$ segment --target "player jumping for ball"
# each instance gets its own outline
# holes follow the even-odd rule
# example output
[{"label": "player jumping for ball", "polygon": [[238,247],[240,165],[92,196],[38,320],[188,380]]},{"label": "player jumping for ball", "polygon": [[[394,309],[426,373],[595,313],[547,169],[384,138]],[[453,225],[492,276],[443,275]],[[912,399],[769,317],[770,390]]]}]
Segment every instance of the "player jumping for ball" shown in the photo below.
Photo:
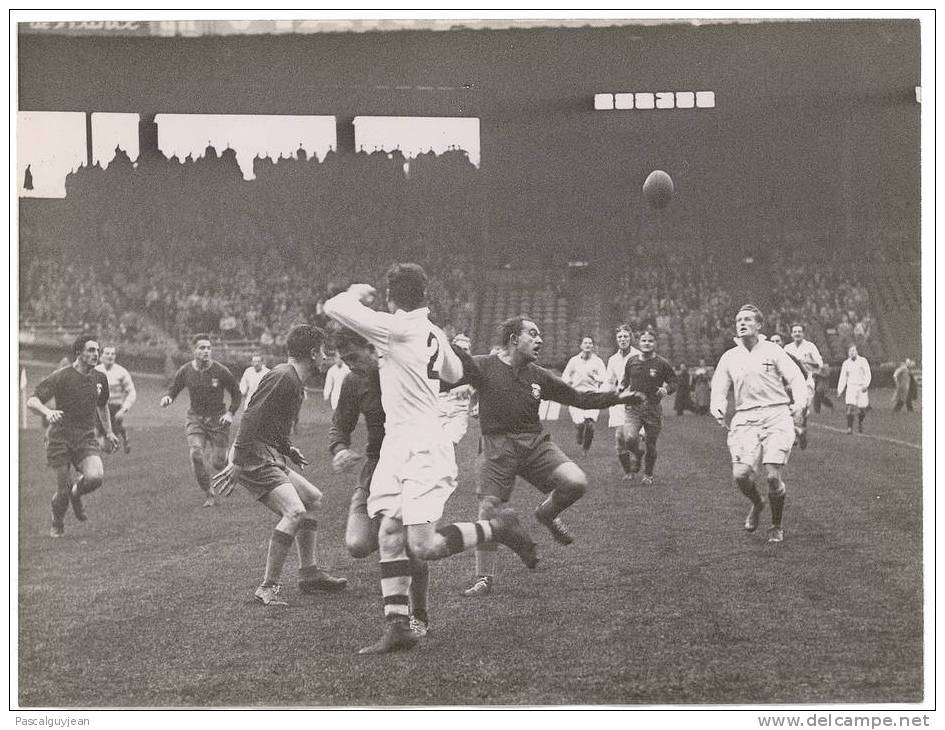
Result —
[{"label": "player jumping for ball", "polygon": [[[783,349],[770,342],[759,332],[763,317],[755,305],[745,304],[735,317],[736,346],[722,355],[712,379],[710,412],[724,428],[728,393],[733,390],[735,412],[728,429],[727,439],[733,465],[734,485],[753,503],[744,523],[745,531],[756,531],[765,504],[755,484],[756,473],[763,463],[771,510],[771,526],[768,532],[768,543],[781,543],[784,538],[782,519],[786,491],[781,472],[789,457],[795,438],[795,423],[799,423],[807,403],[808,390],[803,373]],[[785,386],[786,380],[793,395],[793,404]]]},{"label": "player jumping for ball", "polygon": [[512,509],[493,512],[476,521],[437,526],[447,500],[455,488],[457,471],[452,442],[440,422],[438,400],[441,378],[454,384],[463,377],[463,367],[442,330],[431,323],[424,302],[428,277],[417,264],[396,264],[387,272],[387,313],[369,309],[376,293],[370,285],[358,284],[324,302],[324,314],[366,338],[384,359],[379,374],[383,409],[386,415],[385,435],[371,483],[368,505],[369,517],[380,515],[379,547],[386,630],[379,641],[360,650],[362,654],[380,654],[413,647],[419,639],[409,626],[410,555],[425,560],[438,560],[494,539],[513,549],[530,569],[537,564],[535,545],[520,525]]},{"label": "player jumping for ball", "polygon": [[[535,510],[536,519],[549,530],[556,541],[565,545],[573,543],[573,537],[558,515],[583,496],[587,488],[587,476],[543,431],[539,417],[539,406],[543,399],[582,409],[598,409],[629,402],[629,395],[609,392],[580,392],[547,370],[535,364],[541,352],[543,342],[537,323],[525,317],[513,317],[501,323],[499,333],[502,349],[497,353],[485,356],[462,356],[467,381],[478,392],[482,445],[478,494],[480,515],[487,515],[509,500],[516,477],[520,475],[548,497]],[[494,584],[496,560],[495,546],[485,542],[477,551],[477,580],[463,595],[474,597],[490,594]]]},{"label": "player jumping for ball", "polygon": [[[64,517],[71,503],[76,519],[84,522],[87,518],[81,497],[101,487],[103,480],[103,466],[100,447],[96,432],[96,415],[101,425],[104,436],[111,448],[117,448],[120,442],[113,432],[108,408],[109,388],[106,376],[95,368],[99,358],[99,343],[92,338],[81,336],[73,344],[74,362],[55,371],[37,385],[33,394],[27,401],[26,407],[45,418],[49,425],[46,435],[47,464],[56,471],[57,489],[51,504],[52,518],[51,537],[58,538],[64,534]],[[73,483],[71,472],[72,467],[80,474]],[[55,398],[55,408],[49,408],[44,404]]]}]

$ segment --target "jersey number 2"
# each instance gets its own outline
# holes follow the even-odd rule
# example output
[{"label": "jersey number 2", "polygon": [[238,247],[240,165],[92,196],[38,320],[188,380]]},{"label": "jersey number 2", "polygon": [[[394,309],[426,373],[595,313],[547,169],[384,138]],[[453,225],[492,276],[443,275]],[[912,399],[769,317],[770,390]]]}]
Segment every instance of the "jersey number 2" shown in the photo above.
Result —
[{"label": "jersey number 2", "polygon": [[432,331],[429,334],[427,344],[428,348],[432,345],[434,348],[427,365],[427,373],[430,380],[440,380],[440,373],[435,369],[436,361],[439,354],[440,347],[439,340]]}]

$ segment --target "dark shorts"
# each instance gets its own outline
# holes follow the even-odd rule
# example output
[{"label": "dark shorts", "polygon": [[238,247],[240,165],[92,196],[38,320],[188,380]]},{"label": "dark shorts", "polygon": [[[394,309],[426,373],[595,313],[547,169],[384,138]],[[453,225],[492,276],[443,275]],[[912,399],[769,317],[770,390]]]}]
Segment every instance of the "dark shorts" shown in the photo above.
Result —
[{"label": "dark shorts", "polygon": [[218,421],[221,415],[206,417],[188,413],[185,429],[188,443],[203,447],[209,442],[215,449],[227,449],[229,442],[230,424],[222,424]]},{"label": "dark shorts", "polygon": [[507,502],[510,498],[516,476],[522,477],[545,494],[553,489],[550,480],[551,475],[561,464],[572,462],[558,446],[552,442],[549,434],[519,433],[517,434],[491,435],[483,434],[481,439],[482,453],[480,457],[480,479],[477,493],[481,496],[497,497],[503,502]]},{"label": "dark shorts", "polygon": [[48,467],[57,468],[71,464],[77,468],[82,461],[89,456],[101,456],[101,450],[95,429],[77,428],[52,424],[46,432],[46,453]]},{"label": "dark shorts", "polygon": [[630,438],[639,433],[641,426],[645,431],[645,438],[655,440],[661,432],[662,424],[662,408],[661,403],[646,403],[640,405],[628,406],[626,410],[624,433],[626,438]]},{"label": "dark shorts", "polygon": [[291,484],[285,457],[273,448],[263,444],[254,444],[250,447],[234,450],[234,463],[240,467],[239,483],[257,500],[265,498],[274,489],[285,484]]}]

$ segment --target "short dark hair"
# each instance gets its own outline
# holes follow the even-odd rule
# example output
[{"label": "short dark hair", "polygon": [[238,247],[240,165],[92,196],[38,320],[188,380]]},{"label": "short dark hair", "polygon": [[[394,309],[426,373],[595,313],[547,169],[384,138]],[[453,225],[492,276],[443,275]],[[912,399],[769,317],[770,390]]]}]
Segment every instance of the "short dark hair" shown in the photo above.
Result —
[{"label": "short dark hair", "polygon": [[751,311],[755,316],[756,321],[760,323],[764,320],[763,314],[759,308],[755,305],[750,303],[746,303],[739,308],[738,312],[745,311]]},{"label": "short dark hair", "polygon": [[210,335],[206,333],[196,333],[191,338],[191,346],[196,347],[199,341],[204,340],[211,341]]},{"label": "short dark hair", "polygon": [[498,343],[504,347],[508,345],[512,336],[520,334],[523,329],[525,321],[529,321],[528,317],[524,315],[508,318],[500,323],[497,328]]},{"label": "short dark hair", "polygon": [[88,342],[92,341],[97,342],[95,337],[88,335],[81,335],[74,340],[72,348],[74,358],[76,358],[83,353]]},{"label": "short dark hair", "polygon": [[798,322],[794,322],[791,326],[791,330],[792,330],[796,327],[800,327],[802,330],[806,332],[806,328],[805,327],[802,323]]},{"label": "short dark hair", "polygon": [[584,339],[588,339],[592,341],[592,343],[595,342],[594,337],[589,334],[585,334],[581,336],[581,341],[582,343]]},{"label": "short dark hair", "polygon": [[634,336],[634,332],[631,326],[627,323],[622,323],[617,326],[615,330],[615,334],[619,333],[622,331],[624,331],[631,335],[632,339]]},{"label": "short dark hair", "polygon": [[322,338],[321,332],[314,326],[307,324],[300,324],[292,327],[287,335],[286,342],[287,352],[290,357],[299,358],[310,358],[312,349],[320,349]]},{"label": "short dark hair", "polygon": [[349,328],[338,326],[331,334],[328,345],[343,358],[352,351],[357,349],[369,347],[370,343],[358,333]]},{"label": "short dark hair", "polygon": [[419,308],[425,299],[426,289],[428,279],[424,270],[420,265],[413,263],[399,263],[393,265],[387,273],[388,300],[393,300],[400,308],[409,311]]}]

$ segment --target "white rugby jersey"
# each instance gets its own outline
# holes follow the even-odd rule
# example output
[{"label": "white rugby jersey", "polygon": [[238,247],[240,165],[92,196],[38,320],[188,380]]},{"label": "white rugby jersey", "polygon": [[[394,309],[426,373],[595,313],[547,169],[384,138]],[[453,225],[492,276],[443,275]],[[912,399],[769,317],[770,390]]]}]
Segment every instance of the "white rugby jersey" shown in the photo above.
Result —
[{"label": "white rugby jersey", "polygon": [[95,368],[106,376],[109,387],[109,403],[120,406],[125,405],[129,408],[133,405],[136,399],[136,391],[129,372],[121,365],[114,363],[107,370],[103,363],[99,363]]},{"label": "white rugby jersey", "polygon": [[261,369],[258,371],[252,366],[246,368],[243,373],[239,385],[240,391],[242,395],[241,405],[244,410],[248,407],[250,401],[264,375],[271,371],[264,364]]},{"label": "white rugby jersey", "polygon": [[341,388],[343,382],[350,369],[344,362],[334,364],[326,371],[323,392],[324,399],[330,402],[332,410],[337,409],[340,396]]},{"label": "white rugby jersey", "polygon": [[805,339],[799,345],[792,340],[784,346],[784,350],[798,359],[806,367],[806,373],[812,377],[814,372],[819,372],[823,365],[823,360],[816,345],[812,342]]},{"label": "white rugby jersey", "polygon": [[468,414],[472,393],[475,391],[471,385],[460,385],[446,392],[440,393],[439,400],[440,414],[445,418],[452,418]]},{"label": "white rugby jersey", "polygon": [[[625,356],[618,350],[608,359],[605,376],[605,384],[610,391],[617,391],[625,373],[626,362],[632,357],[643,355],[637,348],[631,346]],[[621,404],[612,408],[622,409],[626,406]]]},{"label": "white rugby jersey", "polygon": [[585,359],[579,354],[570,359],[562,375],[563,380],[580,392],[595,392],[599,390],[605,379],[606,368],[602,359],[595,354],[591,354],[589,358]]},{"label": "white rugby jersey", "polygon": [[410,429],[442,432],[439,419],[439,381],[456,382],[463,377],[462,363],[453,351],[444,332],[428,319],[429,309],[425,307],[410,311],[399,310],[393,314],[373,310],[363,305],[353,293],[342,292],[324,303],[325,314],[366,338],[375,348],[379,356],[379,373],[382,403],[386,416],[385,431]]},{"label": "white rugby jersey", "polygon": [[725,414],[727,394],[730,388],[734,388],[735,411],[743,411],[764,406],[787,405],[791,402],[783,381],[788,381],[797,411],[806,406],[808,398],[808,391],[803,373],[782,348],[766,340],[762,334],[757,343],[750,351],[745,347],[740,338],[735,338],[736,346],[722,354],[712,379],[710,410],[716,418]]},{"label": "white rugby jersey", "polygon": [[840,394],[846,388],[859,392],[870,385],[871,381],[871,372],[869,364],[865,357],[858,355],[857,360],[846,359],[842,364],[838,382],[837,393]]}]

